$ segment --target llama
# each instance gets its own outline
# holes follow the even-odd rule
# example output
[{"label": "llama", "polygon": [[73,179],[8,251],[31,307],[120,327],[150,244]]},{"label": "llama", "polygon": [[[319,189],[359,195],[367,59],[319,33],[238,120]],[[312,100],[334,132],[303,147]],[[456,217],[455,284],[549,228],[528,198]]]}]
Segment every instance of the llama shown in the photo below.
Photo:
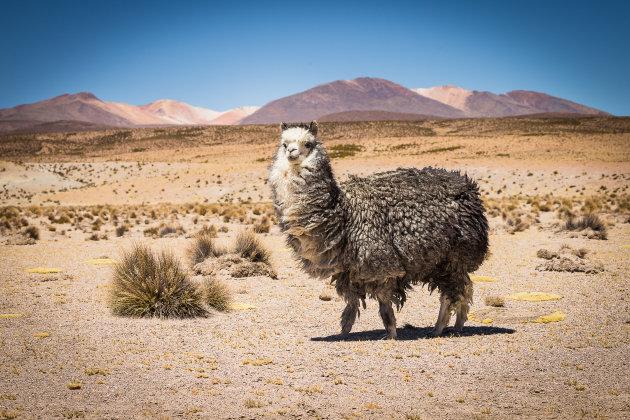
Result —
[{"label": "llama", "polygon": [[460,332],[466,320],[474,289],[468,273],[476,270],[484,260],[488,249],[488,225],[476,182],[458,172],[428,167],[421,170],[410,168],[378,173],[365,178],[353,177],[340,185],[335,180],[327,153],[317,137],[318,124],[314,121],[309,124],[281,124],[281,142],[270,168],[270,183],[276,213],[288,244],[300,260],[303,270],[314,277],[327,278],[331,276],[337,292],[347,304],[341,316],[341,337],[347,337],[359,313],[360,303],[365,310],[365,297],[375,298],[379,304],[379,312],[386,330],[386,338],[396,339],[396,320],[392,304],[400,311],[406,300],[406,291],[418,284],[427,284],[429,291],[439,289],[441,306],[432,335],[439,336],[448,325],[452,312],[456,313],[455,331]]}]

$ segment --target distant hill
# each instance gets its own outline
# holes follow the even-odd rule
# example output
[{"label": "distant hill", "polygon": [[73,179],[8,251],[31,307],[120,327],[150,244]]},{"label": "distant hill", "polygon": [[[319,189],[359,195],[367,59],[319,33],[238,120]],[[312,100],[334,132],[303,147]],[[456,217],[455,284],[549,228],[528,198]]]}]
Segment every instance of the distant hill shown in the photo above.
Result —
[{"label": "distant hill", "polygon": [[165,125],[204,125],[233,124],[255,111],[258,107],[242,107],[222,112],[192,106],[180,101],[162,100],[138,107],[131,104],[107,102],[86,91],[76,94],[66,94],[42,101],[0,110],[0,133],[15,133],[65,131],[121,127],[160,126]]},{"label": "distant hill", "polygon": [[370,110],[403,113],[434,115],[442,117],[465,117],[464,112],[435,100],[421,96],[406,88],[390,81],[376,78],[358,78],[353,80],[341,80],[320,85],[306,91],[270,102],[251,115],[241,121],[241,124],[254,124],[305,121],[312,120],[324,115],[347,111],[366,111]]},{"label": "distant hill", "polygon": [[460,110],[470,117],[499,117],[549,113],[569,113],[595,115],[611,115],[606,112],[542,93],[530,91],[516,90],[501,95],[483,91],[471,91],[453,86],[447,85],[424,89],[411,89],[415,92],[423,96],[436,100]]},{"label": "distant hill", "polygon": [[347,111],[325,115],[317,118],[317,121],[324,122],[366,121],[405,121],[428,120],[437,120],[446,118],[430,115],[406,113],[400,113],[376,110],[374,111]]}]

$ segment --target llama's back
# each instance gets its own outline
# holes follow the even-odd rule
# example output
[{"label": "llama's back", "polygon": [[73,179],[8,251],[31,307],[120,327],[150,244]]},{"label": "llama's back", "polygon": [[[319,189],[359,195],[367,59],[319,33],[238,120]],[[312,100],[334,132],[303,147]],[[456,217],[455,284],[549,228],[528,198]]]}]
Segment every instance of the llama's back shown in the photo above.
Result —
[{"label": "llama's back", "polygon": [[476,184],[466,176],[442,169],[426,168],[421,170],[410,168],[380,173],[364,178],[352,178],[341,185],[346,209],[346,228],[349,236],[347,253],[348,261],[361,261],[360,277],[386,276],[397,277],[404,273],[415,272],[427,272],[437,265],[450,271],[474,271],[483,261],[488,248],[487,222]]}]

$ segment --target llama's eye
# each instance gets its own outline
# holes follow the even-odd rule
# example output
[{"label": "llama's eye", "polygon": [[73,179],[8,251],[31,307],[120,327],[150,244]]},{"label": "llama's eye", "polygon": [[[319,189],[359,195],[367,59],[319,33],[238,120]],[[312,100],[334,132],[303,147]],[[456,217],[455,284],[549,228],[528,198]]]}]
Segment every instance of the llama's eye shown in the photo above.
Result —
[{"label": "llama's eye", "polygon": [[305,145],[307,149],[311,149],[313,146],[313,144],[309,142],[305,144]]},{"label": "llama's eye", "polygon": [[287,148],[287,144],[285,143],[282,144],[285,149]]}]

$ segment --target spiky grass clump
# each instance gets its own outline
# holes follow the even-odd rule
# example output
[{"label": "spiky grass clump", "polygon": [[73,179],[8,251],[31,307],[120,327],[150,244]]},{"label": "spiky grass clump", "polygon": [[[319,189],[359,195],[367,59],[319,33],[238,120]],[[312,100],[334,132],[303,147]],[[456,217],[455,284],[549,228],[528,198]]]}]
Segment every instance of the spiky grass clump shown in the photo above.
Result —
[{"label": "spiky grass clump", "polygon": [[593,213],[588,213],[579,218],[571,218],[566,222],[565,227],[566,230],[581,230],[589,228],[595,231],[606,231],[606,225],[597,214]]},{"label": "spiky grass clump", "polygon": [[607,239],[607,228],[605,223],[597,214],[593,213],[588,213],[579,218],[569,218],[564,226],[564,230],[575,231],[579,231],[589,229],[597,233],[597,239]]},{"label": "spiky grass clump", "polygon": [[202,287],[203,293],[203,299],[208,306],[219,311],[225,311],[229,310],[232,299],[232,291],[226,284],[217,279],[209,279],[204,282]]},{"label": "spiky grass clump", "polygon": [[207,233],[202,232],[195,237],[190,245],[186,250],[188,259],[191,266],[198,264],[211,257],[217,257],[226,253],[228,251],[215,245],[212,235]]},{"label": "spiky grass clump", "polygon": [[484,302],[486,306],[499,307],[504,307],[505,303],[504,297],[495,295],[491,295],[486,297]]},{"label": "spiky grass clump", "polygon": [[23,234],[26,236],[35,240],[38,240],[40,237],[40,229],[34,226],[28,226],[23,230]]},{"label": "spiky grass clump", "polygon": [[116,236],[118,237],[122,237],[125,233],[129,231],[129,226],[125,224],[121,225],[116,228]]},{"label": "spiky grass clump", "polygon": [[261,262],[269,264],[270,253],[259,241],[251,230],[239,232],[236,236],[235,243],[235,252],[243,258],[248,259],[253,262]]},{"label": "spiky grass clump", "polygon": [[170,253],[163,251],[155,254],[148,246],[137,244],[127,251],[123,252],[120,263],[115,266],[110,304],[114,314],[133,317],[186,318],[207,315],[202,303],[202,295],[188,277],[179,261]]}]

